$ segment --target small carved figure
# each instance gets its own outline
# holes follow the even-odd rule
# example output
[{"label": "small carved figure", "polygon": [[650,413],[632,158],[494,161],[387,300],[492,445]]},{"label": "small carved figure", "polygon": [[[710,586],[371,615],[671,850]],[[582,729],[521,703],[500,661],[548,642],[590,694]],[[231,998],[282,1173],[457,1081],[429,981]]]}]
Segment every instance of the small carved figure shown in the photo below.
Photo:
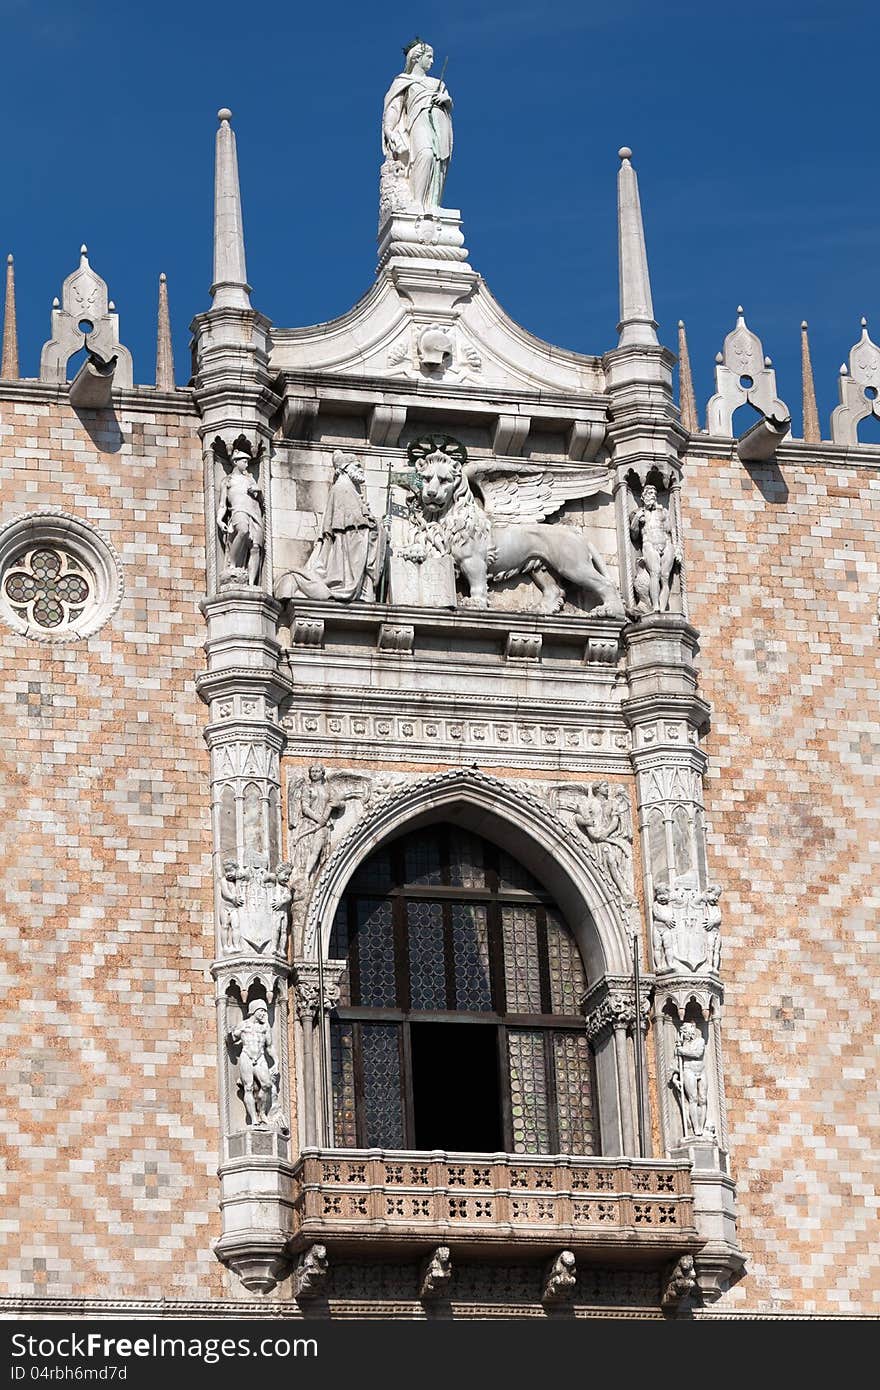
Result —
[{"label": "small carved figure", "polygon": [[402,170],[407,180],[412,208],[424,210],[440,206],[453,144],[451,112],[452,100],[443,80],[428,76],[434,56],[431,46],[417,37],[404,49],[405,71],[394,79],[384,99],[382,130],[383,148],[387,159]]},{"label": "small carved figure", "polygon": [[638,610],[643,613],[664,612],[669,610],[671,579],[675,567],[681,563],[681,553],[675,544],[669,510],[660,504],[655,485],[647,484],[643,490],[641,506],[632,512],[629,525],[631,538],[640,551],[637,569],[633,584]]},{"label": "small carved figure", "polygon": [[259,582],[264,546],[264,500],[262,491],[254,480],[249,470],[253,461],[250,454],[242,448],[234,446],[230,458],[231,471],[225,473],[219,490],[216,520],[225,560],[221,581],[238,581],[255,587]]},{"label": "small carved figure", "polygon": [[418,1296],[422,1299],[434,1297],[445,1293],[452,1277],[451,1253],[448,1246],[439,1246],[433,1253],[425,1266]]},{"label": "small carved figure", "polygon": [[674,953],[674,939],[677,920],[675,908],[671,905],[670,888],[664,884],[656,884],[654,890],[654,900],[652,908],[652,937],[655,967],[659,973],[673,968],[671,958]]},{"label": "small carved figure", "polygon": [[721,940],[720,927],[722,914],[719,904],[722,889],[719,884],[709,884],[702,895],[705,913],[704,926],[708,943],[708,969],[716,973],[720,972],[721,960]]},{"label": "small carved figure", "polygon": [[569,1250],[563,1250],[549,1266],[541,1299],[544,1304],[560,1303],[571,1299],[577,1282],[575,1254]]},{"label": "small carved figure", "polygon": [[222,950],[228,954],[241,951],[241,942],[239,920],[239,911],[244,903],[244,897],[239,885],[239,879],[244,876],[235,859],[228,859],[223,862],[223,875],[219,883],[221,902]]},{"label": "small carved figure", "polygon": [[417,536],[403,557],[420,564],[433,552],[451,555],[457,572],[467,583],[471,605],[482,608],[488,607],[488,584],[527,574],[538,585],[543,595],[542,611],[556,613],[563,607],[566,596],[555,575],[598,600],[593,616],[625,617],[623,602],[600,555],[582,530],[568,525],[544,525],[545,519],[561,509],[567,500],[586,497],[608,488],[606,469],[581,468],[558,475],[529,464],[490,461],[468,464],[465,446],[448,436],[431,435],[412,442],[407,451],[415,472],[407,485],[412,495],[408,511]]},{"label": "small carved figure", "polygon": [[294,1274],[294,1295],[296,1299],[308,1299],[320,1296],[326,1287],[329,1265],[326,1247],[322,1244],[314,1244],[301,1255]]},{"label": "small carved figure", "polygon": [[356,799],[367,800],[370,790],[369,778],[353,773],[337,773],[328,778],[324,765],[316,764],[309,768],[307,779],[301,778],[291,781],[288,793],[288,824],[293,831],[292,854],[299,873],[305,881],[312,880],[329,849],[334,819],[342,814],[348,800]]},{"label": "small carved figure", "polygon": [[273,1052],[272,1032],[268,1019],[268,1007],[265,1000],[255,999],[248,1007],[247,1018],[228,1032],[228,1039],[233,1048],[241,1048],[237,1063],[239,1074],[243,1101],[249,1123],[261,1127],[268,1125],[276,1087],[281,1078]]},{"label": "small carved figure", "polygon": [[274,948],[277,955],[286,956],[291,917],[291,908],[294,894],[290,886],[290,880],[293,869],[292,863],[285,862],[279,866],[274,876],[275,884],[271,906],[274,916]]},{"label": "small carved figure", "polygon": [[365,473],[356,455],[337,450],[333,455],[334,477],[321,522],[321,530],[305,569],[290,571],[281,576],[275,590],[277,598],[288,599],[297,597],[344,602],[375,599],[386,561],[387,535],[384,523],[375,518],[363,494]]},{"label": "small carved figure", "polygon": [[681,1109],[684,1137],[700,1137],[706,1133],[707,1101],[707,1085],[705,1073],[705,1059],[706,1043],[696,1024],[687,1020],[681,1026],[675,1049],[678,1066],[671,1078]]},{"label": "small carved figure", "polygon": [[664,1311],[671,1312],[677,1309],[683,1301],[690,1298],[697,1288],[697,1282],[694,1259],[691,1255],[684,1254],[666,1271],[661,1296],[661,1307]]}]

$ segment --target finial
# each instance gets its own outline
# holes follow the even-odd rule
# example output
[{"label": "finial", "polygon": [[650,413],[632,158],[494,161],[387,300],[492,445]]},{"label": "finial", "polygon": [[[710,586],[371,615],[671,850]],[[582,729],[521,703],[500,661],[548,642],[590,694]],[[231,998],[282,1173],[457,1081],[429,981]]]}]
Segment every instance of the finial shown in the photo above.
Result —
[{"label": "finial", "polygon": [[764,366],[768,368],[772,367],[772,358],[768,356],[765,356],[764,361]]},{"label": "finial", "polygon": [[841,376],[848,376],[848,368],[846,364],[842,363],[839,370]]},{"label": "finial", "polygon": [[808,321],[804,320],[801,323],[801,328],[802,332],[806,332],[808,329]]},{"label": "finial", "polygon": [[654,316],[637,174],[630,161],[632,150],[624,145],[618,152],[621,162],[618,172],[618,238],[620,317],[618,328],[618,347],[654,346],[658,344]]},{"label": "finial", "polygon": [[214,271],[211,292],[215,308],[249,310],[251,306],[247,281],[241,202],[235,134],[229,122],[232,113],[225,106],[218,111],[219,124],[215,140],[214,256]]},{"label": "finial", "polygon": [[860,322],[862,330],[865,331],[867,330],[867,320],[865,316],[862,316]]},{"label": "finial", "polygon": [[742,305],[738,305],[736,310],[738,317],[743,318],[744,316],[744,309]]},{"label": "finial", "polygon": [[83,243],[80,248],[80,253],[81,257],[87,257],[88,251],[87,244]]},{"label": "finial", "polygon": [[0,378],[11,380],[19,380],[19,363],[13,254],[7,255],[6,289],[2,336],[2,355],[0,355]]},{"label": "finial", "polygon": [[60,308],[60,302],[57,296],[53,298],[52,304],[52,308],[56,310]]},{"label": "finial", "polygon": [[821,432],[819,421],[815,387],[807,329],[808,325],[805,319],[801,325],[802,403],[803,417],[803,438],[806,443],[815,444],[821,442]]},{"label": "finial", "polygon": [[722,352],[718,351],[715,356],[715,361],[716,365],[722,365],[724,362],[724,357]]},{"label": "finial", "polygon": [[161,390],[173,391],[175,386],[173,354],[167,285],[167,278],[164,272],[159,275],[157,330],[156,372],[155,379],[156,387]]},{"label": "finial", "polygon": [[699,425],[687,340],[685,324],[683,320],[678,322],[679,390],[679,406],[682,424],[689,433],[697,433]]},{"label": "finial", "polygon": [[116,312],[116,306],[114,301],[110,300],[108,303],[108,312]]}]

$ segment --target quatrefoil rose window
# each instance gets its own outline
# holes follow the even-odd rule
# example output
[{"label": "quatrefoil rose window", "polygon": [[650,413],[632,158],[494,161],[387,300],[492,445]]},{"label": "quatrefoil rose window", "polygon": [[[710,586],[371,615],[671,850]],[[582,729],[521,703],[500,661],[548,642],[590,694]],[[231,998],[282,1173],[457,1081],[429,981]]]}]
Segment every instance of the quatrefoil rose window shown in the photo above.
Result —
[{"label": "quatrefoil rose window", "polygon": [[82,564],[66,551],[42,547],[29,551],[11,567],[4,580],[5,595],[17,616],[43,629],[52,630],[68,626],[80,616],[94,591],[94,581],[84,570]]},{"label": "quatrefoil rose window", "polygon": [[68,513],[47,511],[17,518],[0,530],[0,614],[19,634],[41,641],[68,641],[91,635],[101,627],[117,608],[122,596],[122,574],[118,558],[110,545],[88,524]]}]

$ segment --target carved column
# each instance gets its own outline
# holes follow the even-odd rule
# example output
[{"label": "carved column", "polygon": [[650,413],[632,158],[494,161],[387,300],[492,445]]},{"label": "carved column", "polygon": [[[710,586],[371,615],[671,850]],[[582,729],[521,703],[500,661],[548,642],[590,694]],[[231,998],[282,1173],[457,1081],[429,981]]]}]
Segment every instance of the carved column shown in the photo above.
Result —
[{"label": "carved column", "polygon": [[[586,1020],[586,1030],[595,1056],[602,1153],[639,1157],[639,1126],[635,1048],[642,1049],[649,1018],[650,980],[640,982],[639,1029],[632,978],[605,976],[588,990],[582,1002]],[[645,1095],[641,1120],[646,1153],[650,1154],[650,1126]]]},{"label": "carved column", "polygon": [[720,952],[718,892],[708,881],[702,786],[706,758],[699,745],[699,732],[708,720],[708,708],[698,695],[694,658],[698,635],[682,615],[657,612],[624,629],[629,695],[623,713],[632,731],[648,935],[655,986],[653,1009],[661,1130],[666,1153],[692,1159],[698,1227],[708,1241],[696,1264],[704,1297],[717,1297],[741,1261],[734,1231],[734,1185],[729,1175],[719,1019],[724,993],[719,974]]},{"label": "carved column", "polygon": [[[332,1147],[334,1140],[332,1122],[332,1092],[327,1022],[329,1014],[339,1004],[340,992],[339,981],[347,966],[347,961],[325,960],[321,972],[316,960],[296,960],[293,970],[297,1018],[299,1028],[297,1054],[302,1060],[302,1065],[296,1069],[301,1082],[299,1089],[300,1141],[302,1147]],[[321,975],[323,975],[323,1011],[321,1007]]]}]

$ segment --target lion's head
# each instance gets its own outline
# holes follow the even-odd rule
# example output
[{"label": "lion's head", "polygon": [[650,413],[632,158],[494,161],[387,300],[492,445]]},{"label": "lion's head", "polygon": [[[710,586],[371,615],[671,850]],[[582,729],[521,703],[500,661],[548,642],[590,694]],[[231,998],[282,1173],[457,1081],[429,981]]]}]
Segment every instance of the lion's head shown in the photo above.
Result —
[{"label": "lion's head", "polygon": [[441,450],[435,450],[418,461],[417,467],[420,483],[420,497],[423,512],[428,520],[439,520],[450,508],[462,479],[462,467],[460,462]]}]

